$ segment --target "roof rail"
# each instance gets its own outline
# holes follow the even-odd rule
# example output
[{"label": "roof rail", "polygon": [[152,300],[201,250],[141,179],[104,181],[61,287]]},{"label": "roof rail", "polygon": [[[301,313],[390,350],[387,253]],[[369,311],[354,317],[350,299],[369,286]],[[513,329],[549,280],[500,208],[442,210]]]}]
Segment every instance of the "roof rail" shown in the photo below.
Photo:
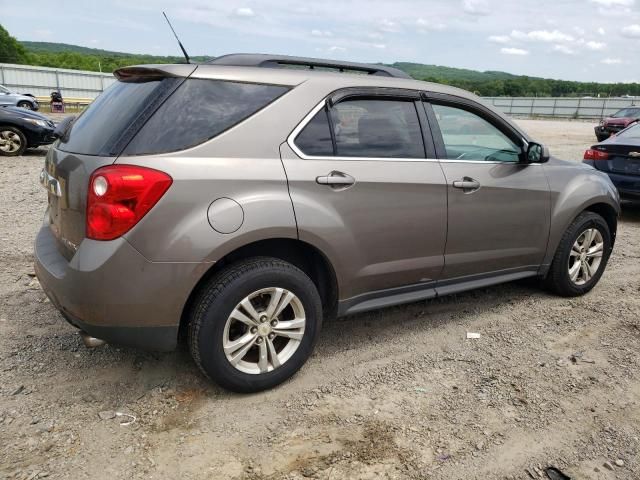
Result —
[{"label": "roof rail", "polygon": [[209,64],[231,66],[245,66],[269,68],[280,68],[288,66],[296,66],[307,67],[312,70],[317,67],[322,68],[336,69],[341,72],[360,72],[372,75],[385,76],[410,79],[411,77],[406,73],[396,68],[380,65],[310,58],[279,55],[257,54],[228,54],[214,59],[206,63]]}]

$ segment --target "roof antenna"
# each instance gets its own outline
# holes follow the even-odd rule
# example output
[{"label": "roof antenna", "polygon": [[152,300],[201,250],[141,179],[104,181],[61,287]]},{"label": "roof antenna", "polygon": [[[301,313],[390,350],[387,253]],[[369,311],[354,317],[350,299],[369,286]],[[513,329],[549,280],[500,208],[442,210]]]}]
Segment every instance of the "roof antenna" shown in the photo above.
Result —
[{"label": "roof antenna", "polygon": [[186,63],[189,64],[190,62],[190,58],[181,42],[176,33],[165,12],[163,11],[162,13],[164,16],[180,47],[186,60]]}]

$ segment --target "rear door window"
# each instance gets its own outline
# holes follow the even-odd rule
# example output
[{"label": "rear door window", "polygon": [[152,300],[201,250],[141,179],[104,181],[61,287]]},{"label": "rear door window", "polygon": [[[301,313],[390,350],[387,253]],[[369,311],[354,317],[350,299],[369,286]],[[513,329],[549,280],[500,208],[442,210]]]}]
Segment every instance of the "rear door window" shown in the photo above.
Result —
[{"label": "rear door window", "polygon": [[425,158],[424,145],[420,123],[414,102],[410,101],[387,99],[356,99],[342,101],[329,110],[323,108],[305,126],[295,140],[295,144],[305,155],[318,156],[358,157],[375,158]]},{"label": "rear door window", "polygon": [[425,154],[423,141],[418,117],[414,102],[382,99],[354,99],[338,103],[332,110],[332,116],[337,156],[356,157],[401,158],[424,158]]},{"label": "rear door window", "polygon": [[145,124],[124,151],[122,155],[136,155],[162,153],[186,149],[202,143],[216,136],[257,112],[288,91],[289,87],[272,85],[201,79],[187,79],[167,100]]}]

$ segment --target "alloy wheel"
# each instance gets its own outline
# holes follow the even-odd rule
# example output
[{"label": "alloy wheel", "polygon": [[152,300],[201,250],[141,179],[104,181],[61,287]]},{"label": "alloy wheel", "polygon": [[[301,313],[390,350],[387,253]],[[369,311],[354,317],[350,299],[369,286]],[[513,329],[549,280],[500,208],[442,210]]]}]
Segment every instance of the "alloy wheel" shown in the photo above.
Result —
[{"label": "alloy wheel", "polygon": [[601,232],[595,228],[589,228],[582,232],[577,238],[573,245],[569,255],[568,268],[569,277],[574,284],[579,285],[583,285],[589,281],[597,272],[601,264],[604,251],[604,242]]},{"label": "alloy wheel", "polygon": [[0,132],[0,151],[7,153],[13,153],[17,151],[21,148],[22,142],[20,136],[16,133],[10,130],[4,130]]},{"label": "alloy wheel", "polygon": [[237,304],[227,319],[223,334],[223,349],[227,359],[237,370],[250,374],[260,374],[270,372],[280,367],[291,358],[299,346],[304,335],[306,320],[304,308],[301,301],[294,293],[282,288],[274,287],[259,290],[250,294]]}]

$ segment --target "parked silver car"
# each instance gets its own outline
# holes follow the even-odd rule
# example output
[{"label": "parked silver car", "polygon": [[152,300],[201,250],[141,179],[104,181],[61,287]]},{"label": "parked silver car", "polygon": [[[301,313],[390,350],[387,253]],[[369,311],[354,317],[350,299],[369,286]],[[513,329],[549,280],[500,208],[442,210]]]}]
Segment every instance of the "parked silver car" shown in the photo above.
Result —
[{"label": "parked silver car", "polygon": [[15,106],[36,111],[39,109],[39,105],[35,97],[31,95],[22,94],[11,91],[10,89],[0,84],[0,106]]},{"label": "parked silver car", "polygon": [[104,341],[163,350],[173,349],[184,331],[195,361],[206,375],[228,389],[245,392],[269,388],[292,376],[310,356],[324,318],[411,302],[527,277],[539,277],[558,295],[573,296],[586,293],[600,280],[614,244],[619,207],[618,193],[606,175],[588,166],[554,159],[519,127],[466,91],[410,79],[402,72],[381,66],[259,55],[229,55],[207,64],[127,67],[116,71],[117,80],[75,122],[58,132],[62,136],[49,151],[40,180],[48,191],[49,207],[35,243],[36,273],[47,295],[68,321],[83,331],[89,345]]}]

